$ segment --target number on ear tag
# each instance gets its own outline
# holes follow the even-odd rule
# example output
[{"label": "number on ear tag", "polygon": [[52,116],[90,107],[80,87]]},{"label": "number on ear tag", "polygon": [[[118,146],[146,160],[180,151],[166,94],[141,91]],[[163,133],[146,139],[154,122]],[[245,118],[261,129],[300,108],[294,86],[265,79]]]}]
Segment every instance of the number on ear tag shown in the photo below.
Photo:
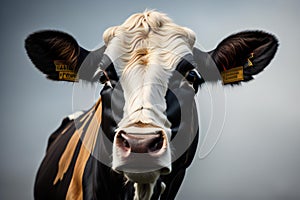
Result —
[{"label": "number on ear tag", "polygon": [[59,80],[62,80],[76,82],[78,81],[77,76],[77,74],[75,72],[74,67],[73,67],[69,65],[63,60],[54,60],[54,64],[56,68],[56,72],[58,72],[58,76]]}]

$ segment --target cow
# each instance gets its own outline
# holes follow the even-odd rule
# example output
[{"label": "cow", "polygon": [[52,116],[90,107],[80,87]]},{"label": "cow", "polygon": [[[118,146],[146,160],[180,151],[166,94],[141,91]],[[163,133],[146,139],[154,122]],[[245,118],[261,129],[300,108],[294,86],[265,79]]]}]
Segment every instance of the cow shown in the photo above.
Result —
[{"label": "cow", "polygon": [[235,86],[251,80],[269,64],[275,55],[279,44],[275,36],[267,32],[256,30],[239,32],[231,35],[221,41],[213,51],[204,52],[195,47],[195,34],[192,30],[175,24],[166,14],[151,10],[131,15],[123,24],[109,28],[103,34],[104,45],[97,50],[89,51],[80,46],[70,34],[55,30],[44,30],[32,33],[25,39],[25,48],[29,57],[34,65],[51,80],[60,81],[94,83],[103,85],[98,101],[88,110],[65,117],[58,129],[49,138],[45,156],[36,175],[34,190],[34,199],[90,199],[137,200],[174,199],[183,181],[187,169],[192,162],[197,148],[199,133],[198,115],[194,97],[198,90],[204,82],[220,83],[224,85]]}]

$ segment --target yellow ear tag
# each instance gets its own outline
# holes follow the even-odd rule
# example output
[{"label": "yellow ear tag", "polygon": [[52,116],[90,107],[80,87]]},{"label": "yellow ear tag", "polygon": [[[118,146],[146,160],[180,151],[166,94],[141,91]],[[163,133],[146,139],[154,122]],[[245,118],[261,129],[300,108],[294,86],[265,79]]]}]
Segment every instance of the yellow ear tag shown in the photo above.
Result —
[{"label": "yellow ear tag", "polygon": [[221,75],[223,80],[223,84],[233,83],[236,82],[244,80],[243,71],[243,66],[238,67],[234,68],[221,72]]},{"label": "yellow ear tag", "polygon": [[76,75],[74,67],[67,65],[67,63],[63,60],[54,60],[55,68],[57,69],[55,69],[58,73],[59,77],[58,75],[59,80],[71,81],[74,82],[78,81],[77,77],[77,73]]}]

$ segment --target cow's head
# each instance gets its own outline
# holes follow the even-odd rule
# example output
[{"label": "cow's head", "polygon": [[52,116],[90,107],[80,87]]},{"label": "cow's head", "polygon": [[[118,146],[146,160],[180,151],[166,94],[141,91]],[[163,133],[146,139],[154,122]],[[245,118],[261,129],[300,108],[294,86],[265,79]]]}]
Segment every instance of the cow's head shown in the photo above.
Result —
[{"label": "cow's head", "polygon": [[109,28],[104,34],[105,46],[95,51],[89,52],[78,45],[74,38],[65,33],[56,31],[43,31],[32,34],[26,39],[26,48],[29,56],[36,67],[46,74],[49,79],[64,81],[74,81],[81,79],[92,82],[100,81],[105,84],[101,92],[103,107],[102,118],[102,130],[112,143],[112,169],[124,174],[126,178],[136,183],[147,184],[154,183],[161,174],[169,174],[172,169],[172,161],[186,152],[190,145],[194,141],[198,131],[198,122],[194,96],[201,84],[206,81],[223,81],[223,83],[232,85],[251,80],[253,76],[262,71],[269,63],[274,56],[278,45],[277,40],[270,34],[260,31],[249,31],[237,33],[225,39],[212,51],[205,53],[194,47],[195,35],[191,30],[174,24],[166,15],[153,11],[132,15],[122,25]]}]

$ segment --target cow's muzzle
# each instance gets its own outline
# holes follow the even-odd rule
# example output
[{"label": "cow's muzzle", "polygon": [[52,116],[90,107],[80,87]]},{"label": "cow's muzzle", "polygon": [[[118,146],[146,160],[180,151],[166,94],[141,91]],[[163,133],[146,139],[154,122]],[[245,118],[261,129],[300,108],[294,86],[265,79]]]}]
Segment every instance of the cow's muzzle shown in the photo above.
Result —
[{"label": "cow's muzzle", "polygon": [[[146,174],[153,175],[153,173],[164,174],[170,173],[171,169],[171,157],[170,148],[168,143],[168,139],[167,135],[163,129],[155,127],[132,127],[121,129],[117,132],[114,139],[113,152],[113,159],[112,168],[118,172],[122,172],[130,178],[128,179],[137,179],[133,177],[138,177],[138,174],[145,176]],[[136,180],[132,181],[140,182]]]},{"label": "cow's muzzle", "polygon": [[118,148],[122,150],[125,155],[129,155],[132,153],[148,153],[152,155],[153,156],[157,156],[162,153],[166,149],[162,147],[167,145],[166,144],[166,140],[162,132],[163,131],[158,131],[155,133],[140,134],[134,133],[127,133],[123,131],[120,131],[117,135],[116,140],[116,144]]}]

